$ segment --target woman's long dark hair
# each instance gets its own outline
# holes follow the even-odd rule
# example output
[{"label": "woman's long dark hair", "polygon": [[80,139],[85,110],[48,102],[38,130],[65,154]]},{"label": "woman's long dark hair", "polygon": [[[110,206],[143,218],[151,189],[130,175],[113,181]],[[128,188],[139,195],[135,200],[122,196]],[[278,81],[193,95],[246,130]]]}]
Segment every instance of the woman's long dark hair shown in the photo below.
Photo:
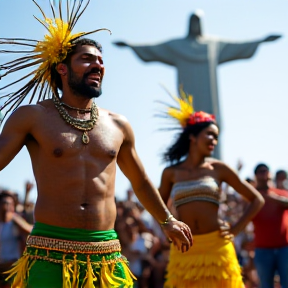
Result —
[{"label": "woman's long dark hair", "polygon": [[178,164],[181,160],[183,157],[187,156],[187,155],[189,151],[190,141],[189,136],[192,135],[196,137],[200,132],[212,124],[215,124],[215,122],[210,121],[208,122],[197,123],[193,125],[187,125],[187,127],[180,133],[176,139],[175,143],[170,147],[166,151],[163,156],[163,161],[165,162],[169,162],[172,164]]}]

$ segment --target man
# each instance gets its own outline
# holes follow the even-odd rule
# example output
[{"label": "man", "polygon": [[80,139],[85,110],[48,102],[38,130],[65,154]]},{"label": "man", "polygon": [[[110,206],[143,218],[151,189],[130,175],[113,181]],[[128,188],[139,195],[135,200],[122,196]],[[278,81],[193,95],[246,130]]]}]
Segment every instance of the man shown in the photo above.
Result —
[{"label": "man", "polygon": [[[35,74],[36,80],[25,87],[47,83],[53,92],[53,99],[44,100],[36,105],[29,105],[18,108],[6,122],[0,137],[0,171],[4,168],[25,144],[30,155],[37,185],[38,197],[35,209],[35,225],[28,240],[25,254],[10,271],[10,277],[14,277],[13,287],[51,288],[66,287],[133,287],[133,280],[125,259],[120,253],[121,248],[117,235],[113,229],[116,216],[115,195],[115,177],[117,164],[130,181],[137,197],[151,214],[161,223],[166,236],[184,253],[192,244],[192,236],[188,225],[174,219],[163,202],[158,192],[152,185],[135,150],[134,136],[130,125],[125,117],[97,107],[92,99],[101,95],[101,85],[104,73],[104,68],[100,44],[92,40],[81,38],[85,33],[71,35],[69,28],[75,25],[69,22],[80,17],[70,17],[67,25],[58,18],[54,23],[44,15],[50,35],[36,45],[35,50],[42,63]],[[58,37],[64,37],[60,42]]]},{"label": "man", "polygon": [[288,191],[278,189],[270,187],[271,180],[269,172],[269,167],[263,163],[259,163],[254,170],[256,181],[256,189],[262,194],[265,199],[265,203],[263,207],[253,220],[255,237],[255,264],[260,281],[261,288],[274,288],[274,276],[277,271],[280,277],[281,288],[288,287],[288,204]]},{"label": "man", "polygon": [[21,216],[15,213],[16,205],[16,200],[14,196],[10,191],[5,190],[0,192],[0,287],[5,288],[10,287],[9,283],[5,281],[6,276],[2,274],[21,256],[27,235],[31,232],[32,226],[27,223]]},{"label": "man", "polygon": [[275,182],[276,188],[286,190],[288,190],[287,187],[288,189],[287,183],[288,181],[287,176],[287,172],[284,170],[277,170],[275,174]]}]

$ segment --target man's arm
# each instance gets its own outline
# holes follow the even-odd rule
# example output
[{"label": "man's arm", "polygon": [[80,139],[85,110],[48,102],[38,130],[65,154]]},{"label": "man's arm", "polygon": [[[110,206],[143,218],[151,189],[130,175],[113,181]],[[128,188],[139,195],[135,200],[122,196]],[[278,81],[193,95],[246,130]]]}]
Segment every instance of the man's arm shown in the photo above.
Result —
[{"label": "man's arm", "polygon": [[0,171],[6,167],[17,154],[25,144],[25,140],[27,136],[31,131],[34,117],[34,109],[28,106],[24,106],[17,109],[7,120],[0,135]]},{"label": "man's arm", "polygon": [[29,205],[29,195],[34,185],[30,182],[28,180],[25,184],[25,195],[23,204],[24,208],[24,212],[25,210],[27,213],[27,208]]},{"label": "man's arm", "polygon": [[284,208],[288,208],[288,194],[287,192],[287,197],[280,195],[279,195],[272,191],[269,191],[268,193],[268,197],[273,200],[277,202],[279,204]]},{"label": "man's arm", "polygon": [[24,235],[28,236],[29,233],[31,233],[33,226],[34,225],[29,224],[24,218],[16,213],[14,213],[13,218],[14,223],[17,225],[20,230]]},{"label": "man's arm", "polygon": [[[123,117],[121,120],[121,125],[124,136],[124,140],[118,155],[117,161],[120,169],[130,181],[134,191],[140,201],[150,214],[160,223],[162,223],[166,221],[170,214],[169,210],[164,203],[157,189],[152,185],[136,152],[134,136],[131,126]],[[189,227],[185,224],[170,217],[166,224],[161,226],[168,238],[170,238],[178,248],[184,251],[192,245],[192,236]],[[185,250],[182,244],[187,245]]]},{"label": "man's arm", "polygon": [[[244,213],[240,218],[237,223],[234,224],[230,231],[235,235],[236,235],[246,227],[246,226],[254,217],[260,210],[264,204],[264,199],[260,193],[251,185],[247,182],[241,180],[236,172],[231,168],[225,164],[219,161],[218,163],[214,164],[219,174],[219,178],[221,182],[225,182],[246,199],[250,202],[250,203],[247,209]],[[223,223],[224,227],[227,224]]]}]

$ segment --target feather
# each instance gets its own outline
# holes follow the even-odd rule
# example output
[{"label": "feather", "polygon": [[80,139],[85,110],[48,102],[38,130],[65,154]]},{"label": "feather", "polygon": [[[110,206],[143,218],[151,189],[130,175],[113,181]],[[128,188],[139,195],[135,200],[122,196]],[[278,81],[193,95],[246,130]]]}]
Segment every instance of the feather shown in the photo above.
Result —
[{"label": "feather", "polygon": [[37,7],[38,7],[44,18],[45,20],[47,18],[44,12],[41,8],[39,4],[34,0],[32,0]]},{"label": "feather", "polygon": [[[68,22],[69,22],[68,18],[69,20],[69,1],[66,1],[66,10],[67,16],[66,17]],[[55,16],[54,17],[55,19]]]},{"label": "feather", "polygon": [[26,57],[22,57],[12,61],[6,62],[5,64],[1,65],[0,64],[0,69],[9,69],[15,66],[16,65],[17,65],[30,61],[34,59],[34,57],[28,56],[24,56]]},{"label": "feather", "polygon": [[61,20],[63,21],[62,14],[62,0],[60,0],[59,3],[59,15]]},{"label": "feather", "polygon": [[[17,42],[13,40],[8,41],[10,40],[5,41],[4,39],[4,41],[0,41],[0,44],[4,44],[9,45],[9,44],[16,45],[27,46],[32,47],[36,47],[36,45],[25,43]],[[26,41],[28,40],[24,40],[22,41]]]},{"label": "feather", "polygon": [[75,24],[75,18],[76,18],[80,8],[81,8],[82,2],[81,0],[79,2],[78,0],[78,5],[73,15],[72,14],[70,18],[69,29],[72,30],[74,28]]},{"label": "feather", "polygon": [[12,269],[4,273],[10,275],[5,279],[6,281],[12,277],[14,277],[12,287],[25,287],[25,281],[27,277],[27,273],[29,265],[29,255],[26,255],[21,258],[14,264]]},{"label": "feather", "polygon": [[[86,9],[88,5],[90,2],[90,0],[88,0],[88,1],[84,7],[80,13],[79,11],[79,14],[75,17],[75,21],[74,19],[73,21],[72,30],[76,24],[83,13]],[[80,6],[79,9],[80,11]],[[82,2],[81,3],[82,5]]]},{"label": "feather", "polygon": [[34,50],[28,51],[30,50],[25,50],[21,51],[21,50],[16,51],[4,50],[0,50],[0,53],[7,53],[5,54],[12,53],[23,53],[21,54],[27,53],[27,54],[31,53],[35,53]]},{"label": "feather", "polygon": [[19,38],[0,38],[0,40],[7,41],[16,41],[14,40],[18,41],[22,41],[35,42],[37,43],[39,41],[31,39]]},{"label": "feather", "polygon": [[[30,94],[29,104],[33,102],[36,94],[38,92],[37,102],[42,100],[51,98],[53,92],[57,95],[57,89],[51,81],[51,67],[56,64],[64,60],[72,47],[75,40],[83,36],[106,30],[112,32],[105,28],[95,30],[88,32],[81,32],[72,34],[72,30],[77,22],[84,12],[89,4],[90,0],[82,7],[83,0],[73,0],[72,10],[70,9],[69,0],[66,0],[66,6],[59,0],[57,7],[50,2],[50,6],[54,19],[47,18],[45,13],[36,0],[32,0],[38,8],[43,16],[43,20],[35,16],[34,17],[48,32],[41,41],[23,38],[0,38],[0,45],[12,46],[8,48],[0,49],[0,53],[21,53],[26,55],[0,65],[0,70],[6,71],[0,77],[0,79],[17,71],[21,71],[27,68],[37,66],[37,69],[35,69],[19,79],[11,82],[0,89],[1,90],[11,87],[17,83],[22,81],[27,78],[32,77],[23,87],[14,92],[10,92],[0,97],[7,99],[2,107],[0,107],[0,111],[6,108],[3,120],[10,111],[14,111],[17,107],[23,103],[24,99]],[[32,50],[15,49],[15,46],[32,47]],[[61,12],[64,6],[67,10],[65,15]],[[67,17],[66,21],[62,18],[66,15]],[[59,15],[58,19],[55,15]]]},{"label": "feather", "polygon": [[176,120],[180,124],[183,129],[188,125],[192,125],[196,123],[205,122],[214,122],[215,119],[214,115],[211,115],[202,111],[198,112],[195,112],[193,106],[193,99],[192,95],[186,94],[184,91],[182,86],[180,86],[180,95],[176,96],[172,95],[166,88],[163,84],[162,86],[165,90],[173,101],[177,103],[177,106],[173,106],[161,100],[156,102],[166,106],[166,110],[157,115],[157,117],[166,118],[171,118],[171,120]]},{"label": "feather", "polygon": [[76,3],[76,1],[73,1],[73,6],[70,14],[68,20],[67,18],[69,25],[69,29],[72,30],[71,27],[71,20],[73,16]]},{"label": "feather", "polygon": [[[50,5],[53,16],[54,20],[56,17],[56,16],[54,8],[52,2],[51,4],[51,0],[50,1]],[[67,19],[68,19],[68,18],[67,17]]]},{"label": "feather", "polygon": [[17,68],[10,69],[3,75],[1,76],[3,77],[9,74],[17,71],[20,70],[30,67],[34,66],[43,62],[43,60],[41,59],[39,60],[38,60],[34,62],[30,63],[20,66],[16,67]]},{"label": "feather", "polygon": [[[6,85],[6,86],[0,88],[0,91],[6,89],[6,88],[15,84],[29,77],[37,71],[38,70],[36,70],[32,71],[32,72],[17,80],[11,83]],[[0,99],[3,98],[8,97],[4,95],[5,96],[1,96]]]}]

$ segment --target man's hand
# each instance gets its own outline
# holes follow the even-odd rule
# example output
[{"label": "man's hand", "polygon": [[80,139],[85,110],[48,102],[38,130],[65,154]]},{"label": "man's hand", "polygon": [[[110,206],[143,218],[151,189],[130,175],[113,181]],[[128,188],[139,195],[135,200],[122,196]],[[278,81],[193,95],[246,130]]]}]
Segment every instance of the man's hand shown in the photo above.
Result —
[{"label": "man's hand", "polygon": [[237,167],[237,171],[240,172],[243,167],[243,162],[240,160],[238,160]]},{"label": "man's hand", "polygon": [[170,242],[174,244],[177,248],[179,251],[180,249],[182,253],[188,251],[189,249],[193,244],[193,239],[191,231],[188,225],[180,221],[178,221],[174,218],[167,223],[161,225],[162,229],[169,241]]},{"label": "man's hand", "polygon": [[25,189],[26,193],[29,193],[32,189],[34,185],[32,182],[27,181],[25,184]]}]

